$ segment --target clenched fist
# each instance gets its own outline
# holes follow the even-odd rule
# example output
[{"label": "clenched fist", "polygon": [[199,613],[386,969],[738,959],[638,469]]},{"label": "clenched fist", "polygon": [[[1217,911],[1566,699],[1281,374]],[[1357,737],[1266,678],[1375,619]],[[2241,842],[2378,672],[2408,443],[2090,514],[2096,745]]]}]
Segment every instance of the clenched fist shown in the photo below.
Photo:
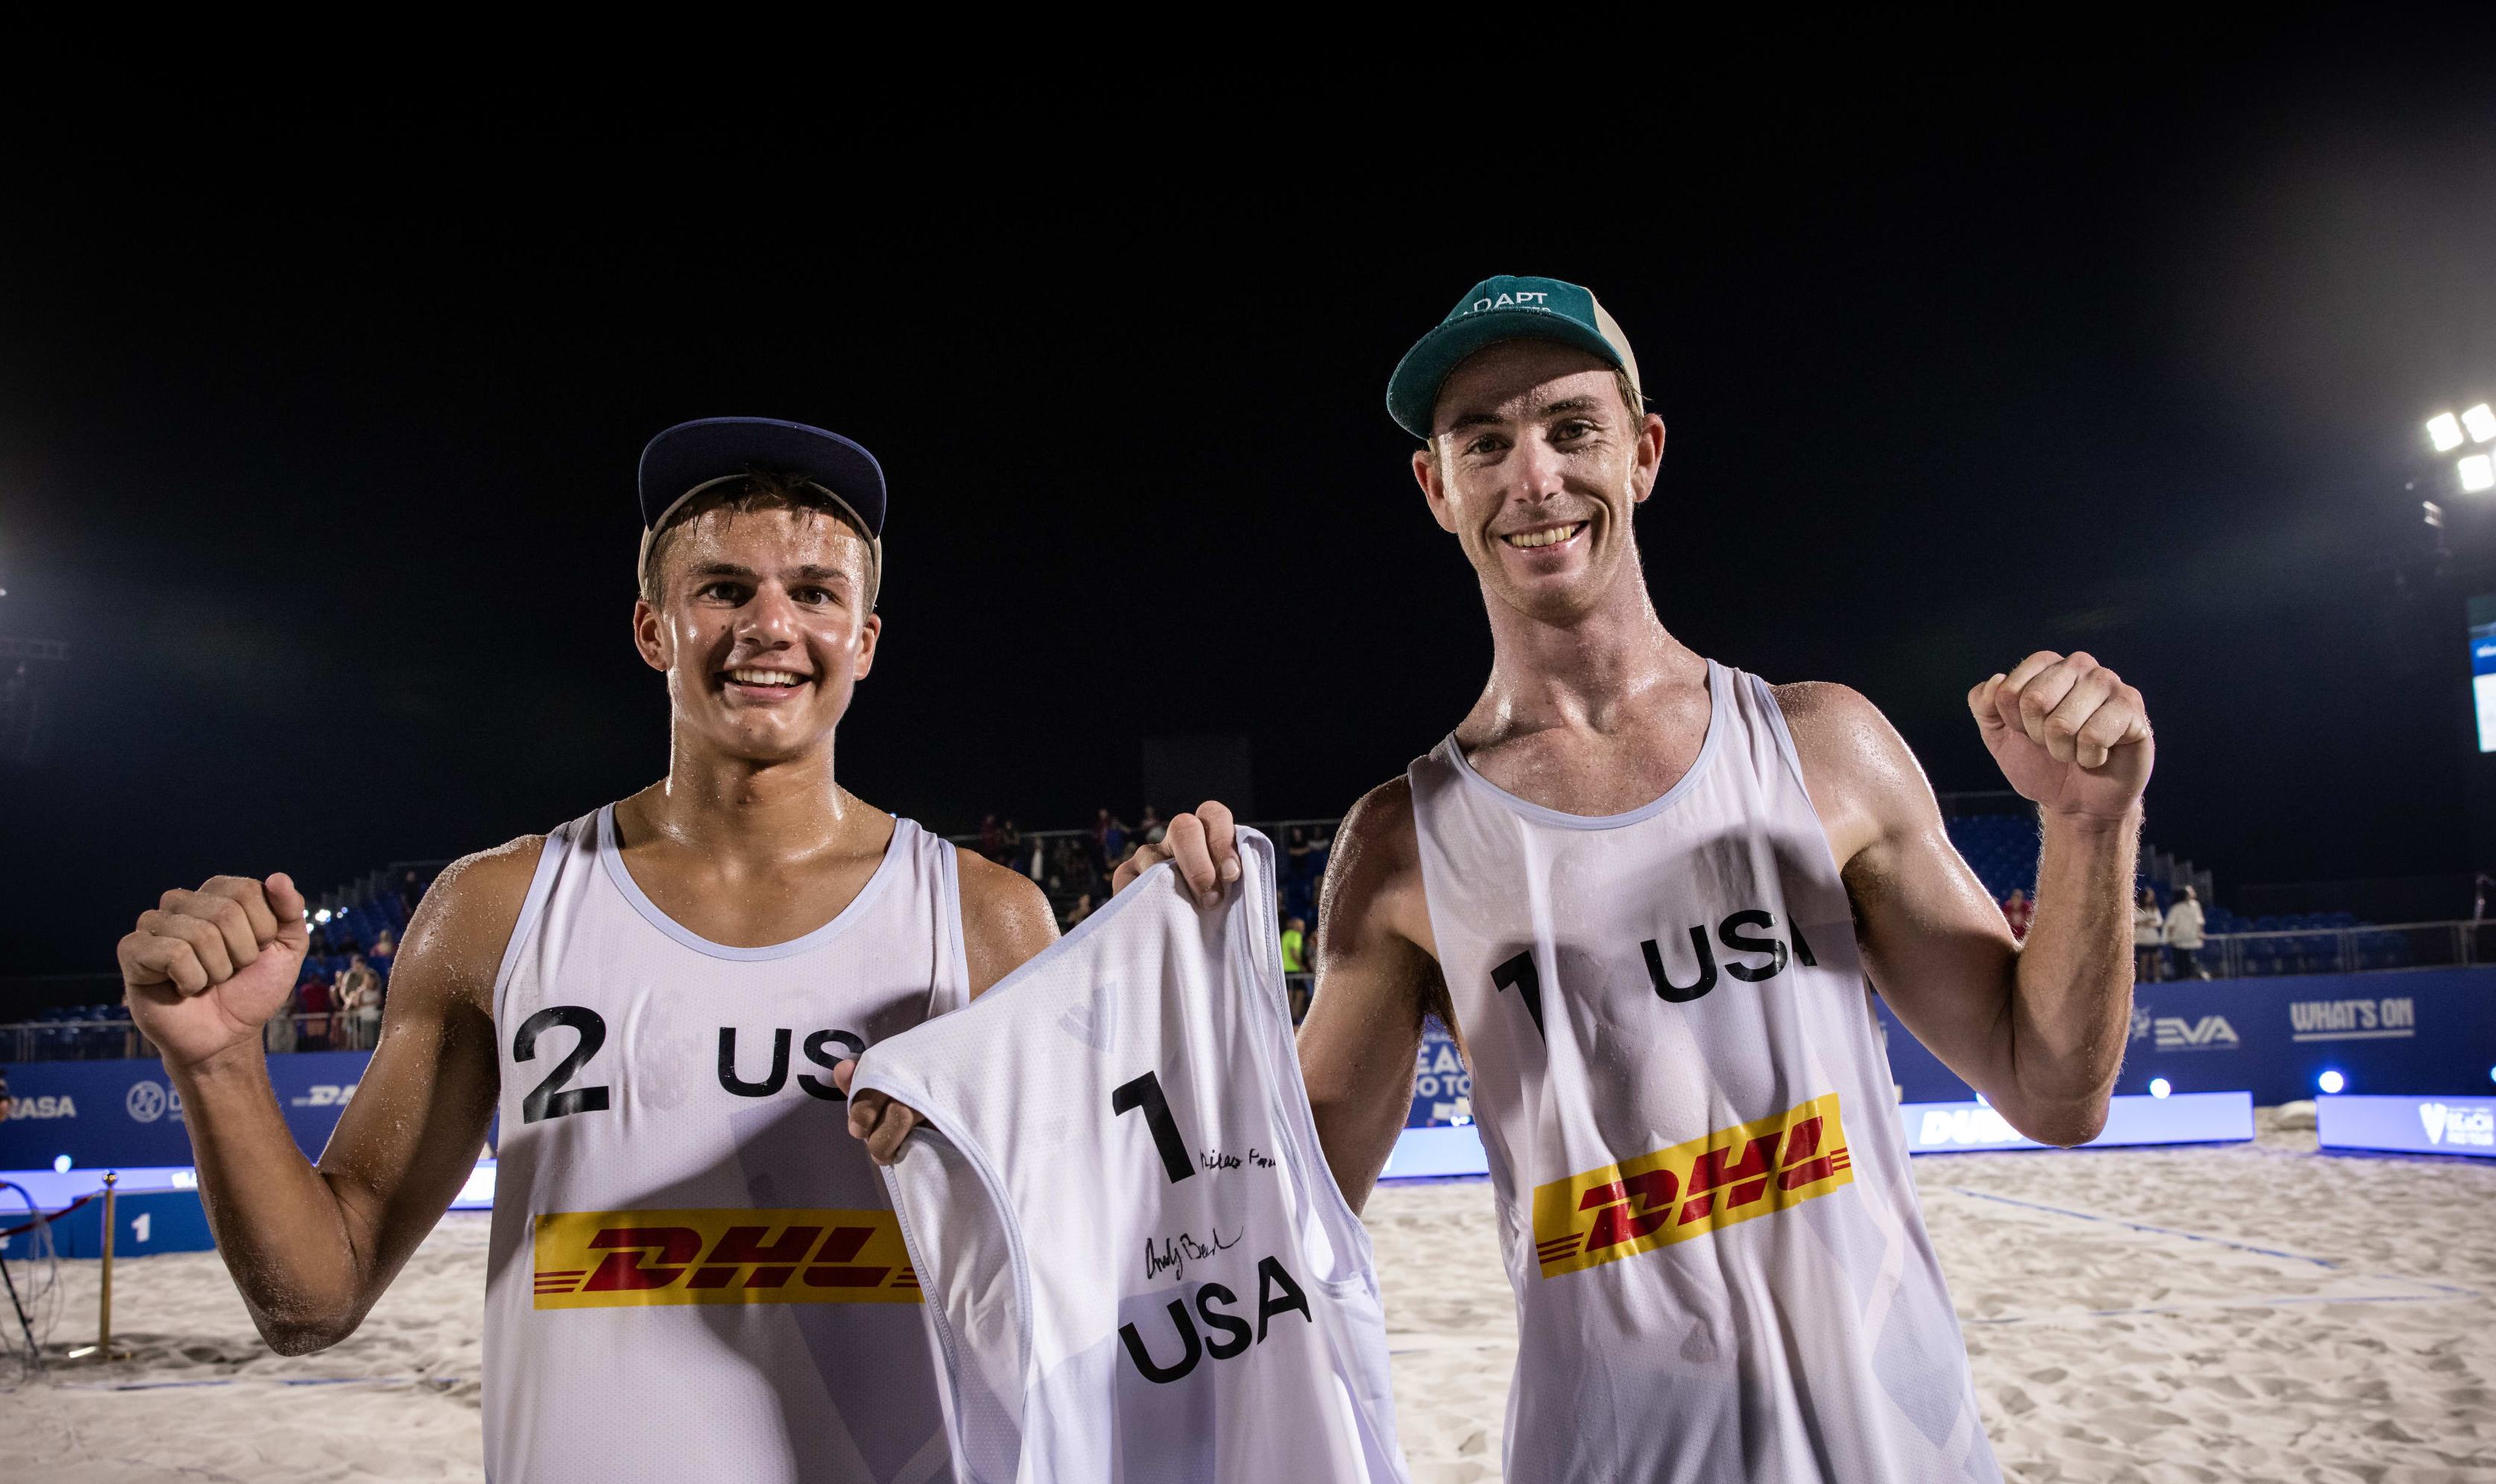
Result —
[{"label": "clenched fist", "polygon": [[119,943],[117,952],[133,1021],[172,1066],[195,1066],[238,1047],[258,1048],[263,1025],[286,1004],[310,943],[304,899],[282,872],[263,881],[220,875],[194,891],[171,890]]},{"label": "clenched fist", "polygon": [[2111,822],[2123,819],[2141,797],[2154,764],[2154,742],[2140,694],[2083,651],[2065,656],[2044,650],[1973,688],[1967,699],[1986,744],[2013,789],[2044,809],[2071,818]]}]

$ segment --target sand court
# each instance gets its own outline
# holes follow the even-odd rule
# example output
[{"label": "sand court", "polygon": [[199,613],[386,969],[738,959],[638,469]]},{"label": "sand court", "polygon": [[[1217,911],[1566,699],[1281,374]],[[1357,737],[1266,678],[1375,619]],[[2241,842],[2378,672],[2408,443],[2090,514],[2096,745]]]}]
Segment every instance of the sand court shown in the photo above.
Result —
[{"label": "sand court", "polygon": [[[2009,1477],[2037,1484],[2496,1481],[2496,1168],[2455,1160],[2319,1157],[2311,1133],[2263,1109],[2260,1139],[2245,1145],[2075,1154],[1992,1153],[1919,1157],[1919,1190],[1966,1332],[1984,1419]],[[265,1349],[213,1253],[171,1254],[116,1269],[116,1338],[139,1354],[109,1371],[66,1369],[0,1394],[0,1430],[10,1440],[13,1478],[90,1481],[192,1480],[478,1479],[484,1216],[447,1217],[355,1338],[328,1353],[290,1359]],[[1384,1186],[1367,1213],[1381,1265],[1402,1436],[1419,1484],[1496,1480],[1515,1329],[1484,1182]],[[59,1342],[91,1339],[96,1265],[64,1263]]]}]

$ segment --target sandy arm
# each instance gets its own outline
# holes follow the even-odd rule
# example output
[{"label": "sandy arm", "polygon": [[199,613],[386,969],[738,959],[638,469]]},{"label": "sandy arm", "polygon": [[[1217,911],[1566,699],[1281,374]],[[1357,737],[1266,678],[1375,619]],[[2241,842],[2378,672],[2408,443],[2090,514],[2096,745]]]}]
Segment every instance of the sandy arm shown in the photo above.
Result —
[{"label": "sandy arm", "polygon": [[201,1195],[217,1246],[263,1336],[273,1348],[292,1355],[324,1348],[349,1336],[459,1191],[480,1153],[499,1089],[491,1001],[492,981],[538,859],[538,836],[456,863],[436,881],[409,924],[394,968],[380,1041],[317,1166],[298,1151],[275,1097],[257,1036],[231,1056],[169,1070],[180,1091],[199,1172]]}]

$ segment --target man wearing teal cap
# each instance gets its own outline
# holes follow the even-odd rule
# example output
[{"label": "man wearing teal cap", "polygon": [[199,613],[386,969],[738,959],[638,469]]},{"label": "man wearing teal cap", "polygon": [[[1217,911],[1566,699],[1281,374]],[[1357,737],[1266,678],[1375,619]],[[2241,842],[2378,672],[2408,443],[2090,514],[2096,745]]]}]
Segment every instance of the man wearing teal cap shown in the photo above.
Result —
[{"label": "man wearing teal cap", "polygon": [[[2103,1127],[2130,1019],[2129,892],[2153,743],[2139,695],[2085,654],[2036,653],[1969,691],[1974,721],[2012,786],[2041,808],[2040,911],[2023,946],[1950,844],[1916,758],[1875,706],[1841,684],[1773,685],[1695,653],[1665,628],[1651,602],[1632,519],[1655,489],[1666,439],[1621,328],[1584,288],[1551,279],[1502,276],[1482,282],[1407,354],[1388,384],[1388,413],[1425,445],[1411,459],[1428,511],[1475,568],[1495,647],[1482,697],[1438,747],[1361,799],[1339,830],[1320,910],[1315,998],[1298,1045],[1321,1136],[1344,1194],[1363,1202],[1402,1130],[1425,1017],[1441,1016],[1465,1048],[1520,1321],[1505,1449],[1510,1481],[1931,1481],[2000,1478],[1978,1413],[1962,1339],[1919,1211],[1867,981],[1909,1028],[2024,1134],[2051,1144],[2085,1143]],[[1179,834],[1180,869],[1206,882],[1227,862],[1227,830]]]}]

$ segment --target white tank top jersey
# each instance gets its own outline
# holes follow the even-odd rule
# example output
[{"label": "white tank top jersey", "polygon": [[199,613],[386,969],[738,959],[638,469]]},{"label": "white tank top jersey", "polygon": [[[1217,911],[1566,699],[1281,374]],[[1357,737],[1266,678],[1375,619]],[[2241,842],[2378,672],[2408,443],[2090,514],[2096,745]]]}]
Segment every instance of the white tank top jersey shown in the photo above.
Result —
[{"label": "white tank top jersey", "polygon": [[1268,1484],[1403,1480],[1371,1246],[1322,1159],[1295,1050],[1280,967],[1272,845],[1240,830],[1241,882],[1219,912],[1200,911],[1169,866],[1158,866],[966,1010],[870,1049],[854,1085],[877,1088],[927,1117],[887,1177],[943,1344],[957,1478],[968,1484]]},{"label": "white tank top jersey", "polygon": [[501,1134],[487,1284],[483,1412],[487,1477],[505,1484],[666,1478],[855,1484],[921,1484],[950,1471],[932,1335],[885,1189],[847,1122],[831,1065],[968,1001],[954,849],[900,819],[882,863],[853,902],[824,927],[781,945],[742,948],[706,942],[667,916],[634,881],[618,850],[611,805],[551,833],[495,984]]},{"label": "white tank top jersey", "polygon": [[1573,817],[1511,795],[1474,772],[1451,736],[1409,770],[1431,927],[1474,1077],[1472,1106],[1487,1154],[1520,1325],[1506,1440],[1510,1483],[1715,1484],[1727,1480],[1904,1484],[2001,1478],[1980,1420],[1962,1337],[1920,1216],[1844,887],[1776,699],[1764,681],[1709,662],[1709,730],[1690,773],[1650,804],[1615,817]]}]

